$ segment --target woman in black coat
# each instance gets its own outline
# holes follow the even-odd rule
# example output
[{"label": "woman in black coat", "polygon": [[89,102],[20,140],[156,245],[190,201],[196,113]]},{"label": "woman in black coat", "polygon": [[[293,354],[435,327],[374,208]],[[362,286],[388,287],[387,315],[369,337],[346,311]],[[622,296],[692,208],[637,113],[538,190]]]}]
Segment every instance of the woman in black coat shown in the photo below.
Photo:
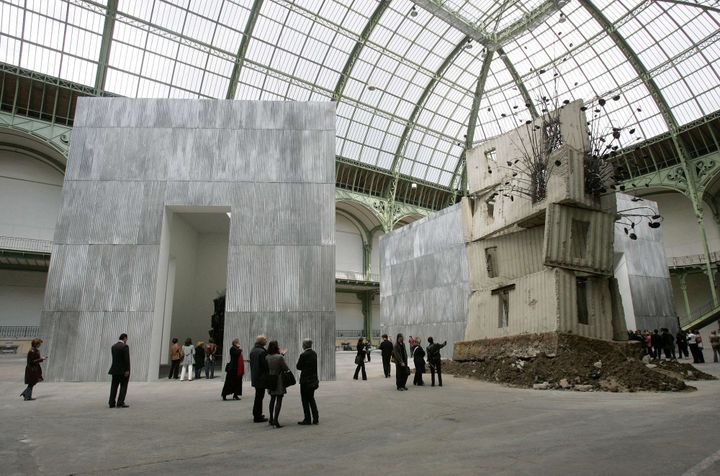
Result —
[{"label": "woman in black coat", "polygon": [[412,356],[414,361],[415,369],[415,374],[413,383],[414,385],[423,386],[424,384],[422,376],[425,371],[425,363],[424,359],[426,354],[424,350],[421,346],[421,340],[418,336],[415,339],[416,346],[412,352]]},{"label": "woman in black coat", "polygon": [[204,366],[205,360],[205,347],[203,341],[198,341],[196,345],[194,353],[195,371],[195,378],[200,380],[202,370]]},{"label": "woman in black coat", "polygon": [[396,386],[398,391],[404,391],[408,390],[405,385],[410,372],[409,371],[407,357],[407,350],[404,343],[404,338],[403,334],[399,333],[396,338],[396,341],[393,347],[393,357],[396,367]]},{"label": "woman in black coat", "polygon": [[362,336],[358,341],[356,346],[357,350],[356,359],[355,357],[356,368],[353,379],[357,380],[360,370],[362,370],[362,379],[367,380],[365,365],[366,349],[366,345]]},{"label": "woman in black coat", "polygon": [[31,343],[31,348],[27,355],[27,362],[25,372],[25,377],[24,382],[28,387],[19,395],[26,401],[36,400],[32,396],[33,387],[39,382],[43,380],[42,374],[42,370],[40,363],[46,360],[46,358],[42,358],[39,351],[39,347],[43,342],[43,340],[39,338],[34,338]]},{"label": "woman in black coat", "polygon": [[232,393],[234,400],[240,400],[239,395],[242,395],[242,380],[244,373],[244,357],[239,342],[237,338],[232,341],[232,345],[229,352],[230,353],[230,357],[225,369],[226,371],[226,377],[221,394],[223,400],[226,400],[226,396]]}]

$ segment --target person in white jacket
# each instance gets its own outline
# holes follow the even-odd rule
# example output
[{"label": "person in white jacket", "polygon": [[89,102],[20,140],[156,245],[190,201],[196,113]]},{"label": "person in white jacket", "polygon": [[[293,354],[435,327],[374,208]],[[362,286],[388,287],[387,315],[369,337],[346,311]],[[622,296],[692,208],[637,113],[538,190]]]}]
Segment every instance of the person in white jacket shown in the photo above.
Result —
[{"label": "person in white jacket", "polygon": [[181,348],[182,354],[181,370],[180,381],[186,380],[185,379],[186,374],[189,381],[193,381],[194,349],[191,338],[187,338],[185,341],[185,345]]}]

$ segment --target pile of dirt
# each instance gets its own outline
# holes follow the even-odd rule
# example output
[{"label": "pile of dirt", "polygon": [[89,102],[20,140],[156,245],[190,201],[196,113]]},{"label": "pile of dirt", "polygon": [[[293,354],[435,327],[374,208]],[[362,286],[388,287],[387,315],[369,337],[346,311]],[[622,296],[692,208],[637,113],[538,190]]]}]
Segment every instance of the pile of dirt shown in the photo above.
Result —
[{"label": "pile of dirt", "polygon": [[639,359],[634,345],[624,346],[600,340],[560,334],[556,354],[550,355],[544,353],[531,357],[501,355],[465,362],[449,361],[443,362],[443,371],[450,374],[516,386],[540,389],[559,389],[585,391],[635,392],[640,391],[681,391],[689,388],[683,380],[715,379],[687,364],[663,361],[654,361],[648,364]]}]

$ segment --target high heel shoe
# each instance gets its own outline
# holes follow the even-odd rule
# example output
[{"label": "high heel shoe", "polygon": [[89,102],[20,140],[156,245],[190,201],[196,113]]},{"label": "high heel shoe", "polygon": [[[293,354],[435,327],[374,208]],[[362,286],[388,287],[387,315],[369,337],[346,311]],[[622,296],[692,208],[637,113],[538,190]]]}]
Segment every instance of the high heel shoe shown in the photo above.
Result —
[{"label": "high heel shoe", "polygon": [[235,395],[233,395],[233,400],[241,400],[239,396]]}]

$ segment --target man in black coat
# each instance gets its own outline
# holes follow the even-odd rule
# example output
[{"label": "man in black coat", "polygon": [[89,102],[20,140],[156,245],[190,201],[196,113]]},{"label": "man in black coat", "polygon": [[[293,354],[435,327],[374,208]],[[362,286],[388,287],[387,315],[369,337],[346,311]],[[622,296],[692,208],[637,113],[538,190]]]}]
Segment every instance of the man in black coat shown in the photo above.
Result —
[{"label": "man in black coat", "polygon": [[387,334],[382,334],[382,341],[379,346],[381,352],[383,367],[384,374],[385,378],[389,378],[391,376],[390,369],[391,358],[393,350],[393,346],[389,339]]},{"label": "man in black coat", "polygon": [[269,421],[262,412],[263,406],[263,401],[265,390],[265,381],[269,372],[266,357],[267,353],[265,346],[267,343],[267,339],[264,335],[256,336],[256,341],[254,346],[249,355],[251,375],[251,383],[255,390],[255,395],[253,407],[253,421],[257,423]]},{"label": "man in black coat", "polygon": [[397,334],[396,341],[393,348],[393,356],[396,367],[396,386],[398,391],[407,391],[406,383],[410,372],[408,367],[407,350],[404,343],[404,338],[403,334]]},{"label": "man in black coat", "polygon": [[[130,361],[129,348],[127,344],[128,335],[124,333],[119,336],[119,341],[111,347],[112,362],[111,367],[108,373],[112,376],[111,390],[108,404],[110,408],[127,408],[125,401],[130,373]],[[119,396],[118,393],[118,386],[119,388]]]},{"label": "man in black coat", "polygon": [[442,386],[441,359],[440,350],[447,344],[447,340],[443,344],[435,343],[433,337],[428,337],[429,344],[426,349],[427,353],[427,360],[430,368],[431,376],[431,386],[435,386],[435,374],[437,371],[438,382],[439,386]]},{"label": "man in black coat", "polygon": [[319,424],[319,418],[318,411],[314,395],[315,391],[319,386],[319,380],[317,372],[317,354],[312,348],[312,340],[305,338],[302,345],[304,350],[299,357],[296,367],[301,373],[299,381],[300,387],[301,400],[304,414],[304,420],[297,423],[301,425]]}]

